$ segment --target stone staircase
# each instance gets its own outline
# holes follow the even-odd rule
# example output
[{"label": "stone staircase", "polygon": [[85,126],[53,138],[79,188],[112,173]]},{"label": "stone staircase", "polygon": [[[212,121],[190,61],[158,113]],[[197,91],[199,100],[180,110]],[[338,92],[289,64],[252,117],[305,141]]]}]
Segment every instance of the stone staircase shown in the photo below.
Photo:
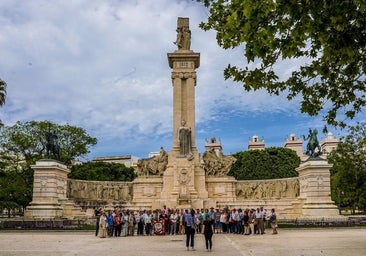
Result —
[{"label": "stone staircase", "polygon": [[60,203],[63,209],[63,217],[67,218],[68,219],[84,219],[88,216],[86,216],[86,212],[82,210],[82,208],[77,204],[71,200],[67,199],[59,199],[59,203]]}]

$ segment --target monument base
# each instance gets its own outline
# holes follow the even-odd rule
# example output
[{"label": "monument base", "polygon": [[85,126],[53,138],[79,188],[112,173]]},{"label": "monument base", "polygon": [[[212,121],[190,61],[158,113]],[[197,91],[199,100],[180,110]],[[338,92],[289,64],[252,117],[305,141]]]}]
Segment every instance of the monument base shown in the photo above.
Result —
[{"label": "monument base", "polygon": [[66,167],[66,166],[55,160],[49,159],[44,159],[36,162],[36,165],[32,166],[34,172],[33,195],[32,201],[26,209],[25,214],[26,217],[45,219],[59,218],[63,216],[63,208],[59,200],[60,199],[66,199],[67,179],[67,175],[70,171]]},{"label": "monument base", "polygon": [[63,215],[63,209],[60,204],[48,204],[42,203],[44,204],[35,203],[31,203],[26,209],[25,213],[25,217],[28,218],[46,219],[50,219],[61,218]]},{"label": "monument base", "polygon": [[331,217],[332,216],[339,216],[339,212],[338,208],[334,205],[333,201],[324,202],[318,201],[316,202],[305,202],[302,208],[302,217],[306,217],[323,216]]},{"label": "monument base", "polygon": [[320,158],[310,158],[305,162],[303,163],[296,169],[299,174],[300,188],[300,196],[303,200],[301,215],[302,218],[325,216],[330,217],[339,216],[339,210],[330,197],[331,192],[330,189],[330,168],[333,166],[324,159]]}]

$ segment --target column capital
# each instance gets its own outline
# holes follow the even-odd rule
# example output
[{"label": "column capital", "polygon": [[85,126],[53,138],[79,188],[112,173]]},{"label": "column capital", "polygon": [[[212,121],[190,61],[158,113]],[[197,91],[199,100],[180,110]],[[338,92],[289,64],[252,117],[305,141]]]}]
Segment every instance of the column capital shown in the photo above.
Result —
[{"label": "column capital", "polygon": [[170,68],[174,69],[189,69],[193,70],[199,67],[200,65],[200,53],[196,53],[192,51],[188,50],[184,51],[179,50],[181,51],[176,51],[173,53],[168,53],[167,55]]}]

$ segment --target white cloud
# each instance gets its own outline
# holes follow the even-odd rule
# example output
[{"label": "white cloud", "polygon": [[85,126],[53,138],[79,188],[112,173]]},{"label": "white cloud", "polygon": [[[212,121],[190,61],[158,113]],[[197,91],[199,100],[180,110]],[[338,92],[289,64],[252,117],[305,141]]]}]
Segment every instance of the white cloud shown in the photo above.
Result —
[{"label": "white cloud", "polygon": [[[200,139],[201,148],[205,138],[209,138],[215,131],[232,135],[237,132],[239,143],[244,144],[243,135],[260,128],[261,124],[251,127],[246,127],[246,118],[265,113],[282,113],[290,115],[298,115],[296,102],[289,102],[283,97],[274,97],[263,91],[245,92],[241,85],[223,79],[223,70],[228,63],[243,63],[242,49],[224,51],[217,46],[214,31],[205,32],[198,28],[198,24],[207,18],[207,11],[201,4],[194,1],[164,0],[124,1],[111,0],[105,1],[48,1],[36,0],[32,1],[0,1],[0,22],[2,26],[2,32],[0,36],[0,54],[3,63],[0,67],[0,77],[8,83],[7,105],[0,109],[1,119],[9,126],[17,121],[40,120],[50,120],[61,124],[66,123],[82,127],[99,140],[98,146],[93,149],[92,155],[129,154],[147,157],[148,151],[157,151],[161,145],[169,150],[172,143],[172,88],[167,53],[176,50],[175,41],[177,17],[189,17],[192,34],[191,50],[201,53],[201,65],[197,72],[196,101],[197,135]],[[228,120],[233,116],[241,122],[233,132],[228,128],[229,124],[219,127],[222,119]],[[234,142],[235,138],[228,138],[228,146]],[[281,136],[284,137],[291,131],[285,130]],[[226,147],[228,152],[233,152],[232,148]],[[280,67],[286,70],[286,66]]]}]

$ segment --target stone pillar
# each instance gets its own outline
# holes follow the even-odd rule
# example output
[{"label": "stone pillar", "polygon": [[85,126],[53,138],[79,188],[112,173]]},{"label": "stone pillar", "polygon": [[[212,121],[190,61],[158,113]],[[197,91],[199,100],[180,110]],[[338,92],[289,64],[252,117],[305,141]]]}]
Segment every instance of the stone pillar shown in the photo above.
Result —
[{"label": "stone pillar", "polygon": [[181,52],[177,51],[173,53],[168,53],[169,66],[173,69],[172,73],[173,95],[173,145],[172,152],[175,156],[179,155],[179,130],[182,126],[182,121],[185,122],[184,126],[191,129],[191,145],[193,154],[197,153],[195,138],[195,97],[196,75],[195,69],[199,67],[200,54],[192,51],[185,51]]},{"label": "stone pillar", "polygon": [[25,217],[29,217],[43,219],[52,219],[62,217],[63,213],[63,209],[59,200],[66,200],[67,179],[67,175],[70,171],[66,167],[66,166],[54,160],[47,159],[45,160],[36,161],[36,165],[32,166],[34,172],[33,195],[32,201],[25,211]]},{"label": "stone pillar", "polygon": [[335,204],[331,199],[330,194],[331,194],[330,187],[330,168],[333,166],[325,160],[321,158],[317,158],[313,159],[311,158],[303,163],[296,169],[299,174],[300,190],[300,199],[304,200],[301,217],[305,218],[312,217],[326,217],[339,216],[339,212]]},{"label": "stone pillar", "polygon": [[190,50],[190,41],[189,18],[178,18],[177,27],[177,42],[178,50],[167,54],[169,65],[172,70],[171,74],[173,89],[173,144],[171,152],[169,153],[168,164],[163,176],[163,185],[159,204],[172,208],[178,206],[188,208],[193,207],[202,208],[204,199],[207,199],[208,195],[205,184],[205,174],[200,162],[200,157],[196,147],[195,134],[195,100],[196,70],[200,64],[200,54]]}]

